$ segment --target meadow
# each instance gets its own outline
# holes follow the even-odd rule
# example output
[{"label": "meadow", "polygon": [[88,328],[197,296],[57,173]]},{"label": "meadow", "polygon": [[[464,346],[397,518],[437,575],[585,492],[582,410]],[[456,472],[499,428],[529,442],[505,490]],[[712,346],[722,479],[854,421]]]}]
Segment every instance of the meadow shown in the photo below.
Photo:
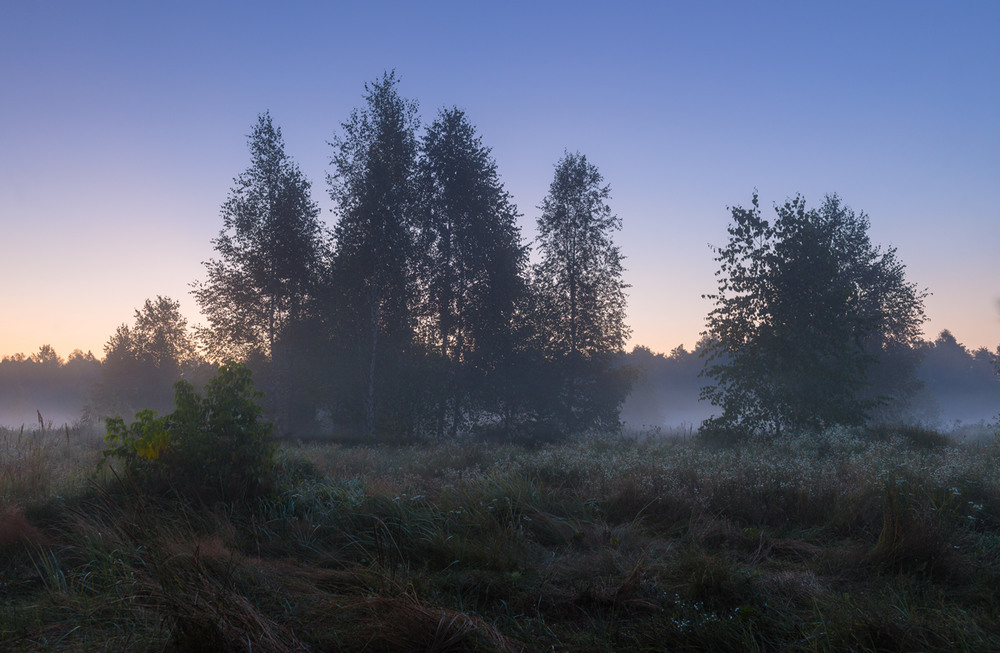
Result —
[{"label": "meadow", "polygon": [[375,447],[318,442],[282,442],[277,490],[254,508],[220,503],[205,505],[141,491],[115,467],[101,464],[102,434],[91,429],[0,430],[0,651],[1000,651],[1000,441],[990,428],[972,439],[909,426],[785,436],[767,442],[717,443],[659,433],[595,435],[532,447],[500,442],[449,440]]}]

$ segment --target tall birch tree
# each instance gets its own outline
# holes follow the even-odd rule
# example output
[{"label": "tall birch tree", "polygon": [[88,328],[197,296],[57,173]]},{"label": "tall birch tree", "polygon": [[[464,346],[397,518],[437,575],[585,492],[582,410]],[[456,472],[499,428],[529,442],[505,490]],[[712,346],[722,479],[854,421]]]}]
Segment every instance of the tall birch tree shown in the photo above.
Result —
[{"label": "tall birch tree", "polygon": [[354,110],[332,141],[331,171],[327,177],[331,198],[336,202],[339,219],[334,229],[335,242],[332,263],[332,272],[342,315],[340,323],[346,325],[355,351],[356,370],[364,389],[362,398],[365,429],[371,437],[375,436],[380,396],[393,367],[410,347],[413,340],[416,288],[414,259],[415,243],[415,178],[417,151],[416,130],[418,126],[416,103],[400,97],[394,72],[390,72],[374,83],[365,85],[365,107]]}]

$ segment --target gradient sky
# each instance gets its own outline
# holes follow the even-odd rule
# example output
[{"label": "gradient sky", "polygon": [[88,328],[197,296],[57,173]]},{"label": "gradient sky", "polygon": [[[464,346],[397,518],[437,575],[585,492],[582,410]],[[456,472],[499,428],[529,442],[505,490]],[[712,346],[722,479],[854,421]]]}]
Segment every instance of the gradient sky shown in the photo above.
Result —
[{"label": "gradient sky", "polygon": [[699,297],[716,287],[710,244],[725,244],[729,205],[748,204],[756,187],[765,210],[799,192],[814,206],[831,191],[870,216],[872,241],[896,248],[911,281],[929,289],[927,337],[947,328],[970,348],[1000,344],[1000,2],[402,2],[5,2],[0,24],[0,354],[33,352],[49,343],[64,357],[77,347],[103,357],[103,343],[148,298],[163,294],[179,300],[192,324],[201,321],[188,285],[203,275],[221,224],[219,210],[236,176],[250,164],[246,138],[259,113],[269,110],[332,225],[335,218],[325,184],[332,135],[362,101],[363,85],[396,68],[402,95],[418,101],[425,124],[445,105],[463,107],[494,154],[502,178],[522,213],[523,235],[529,239],[556,162],[566,150],[583,152],[612,186],[612,208],[625,223],[617,238],[626,259],[632,341],[662,352],[696,342],[711,304]]}]

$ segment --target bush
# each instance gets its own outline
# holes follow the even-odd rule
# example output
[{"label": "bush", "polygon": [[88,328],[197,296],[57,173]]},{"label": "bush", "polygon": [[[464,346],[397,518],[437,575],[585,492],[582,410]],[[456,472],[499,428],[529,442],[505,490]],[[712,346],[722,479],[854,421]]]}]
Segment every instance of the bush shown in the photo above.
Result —
[{"label": "bush", "polygon": [[272,424],[261,421],[260,393],[255,389],[249,369],[243,364],[230,363],[221,367],[217,375],[206,384],[204,399],[198,395],[191,384],[182,380],[175,384],[175,411],[162,417],[152,410],[143,410],[136,414],[136,421],[127,426],[121,418],[108,418],[105,458],[116,458],[123,462],[127,473],[143,490],[154,492],[172,491],[186,498],[204,501],[245,501],[259,498],[271,492],[275,479],[275,446],[271,438]]}]

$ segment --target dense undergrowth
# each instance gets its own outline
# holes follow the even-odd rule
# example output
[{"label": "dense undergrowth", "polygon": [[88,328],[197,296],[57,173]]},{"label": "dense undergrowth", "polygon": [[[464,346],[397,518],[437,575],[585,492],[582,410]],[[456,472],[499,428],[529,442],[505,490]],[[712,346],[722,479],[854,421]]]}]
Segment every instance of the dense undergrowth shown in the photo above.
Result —
[{"label": "dense undergrowth", "polygon": [[886,429],[783,437],[770,442],[715,446],[693,439],[593,437],[535,448],[456,440],[378,449],[317,443],[282,446],[275,489],[253,507],[141,490],[113,466],[94,472],[102,442],[82,431],[36,432],[0,431],[0,650],[31,651],[123,650],[128,651],[827,651],[1000,650],[1000,444],[992,437],[959,445],[929,430]]}]

